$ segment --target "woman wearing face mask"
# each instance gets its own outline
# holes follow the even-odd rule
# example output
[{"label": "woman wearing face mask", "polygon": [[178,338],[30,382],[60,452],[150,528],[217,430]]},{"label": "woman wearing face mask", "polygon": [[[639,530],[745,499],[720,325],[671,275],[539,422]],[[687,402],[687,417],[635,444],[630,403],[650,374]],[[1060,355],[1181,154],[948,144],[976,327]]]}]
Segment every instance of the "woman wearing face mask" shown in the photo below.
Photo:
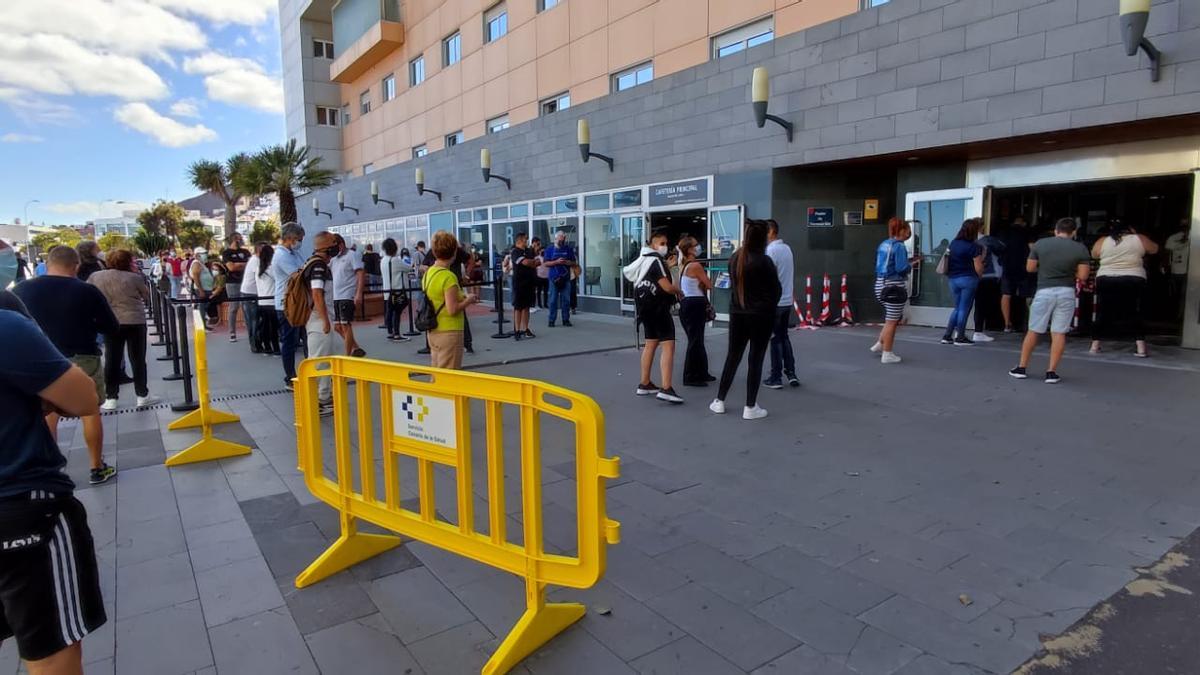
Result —
[{"label": "woman wearing face mask", "polygon": [[684,361],[682,381],[684,386],[703,387],[716,380],[709,372],[708,357],[704,341],[705,324],[710,320],[710,305],[706,294],[713,288],[704,266],[696,261],[699,254],[699,247],[695,238],[685,234],[678,243],[680,258],[680,286],[683,296],[680,304],[679,317],[688,341]]},{"label": "woman wearing face mask", "polygon": [[[207,266],[208,252],[204,247],[195,247],[194,252],[194,258],[189,268],[189,278],[191,283],[193,298],[201,302],[197,305],[203,316],[207,316],[208,300],[211,296],[215,283],[215,278]],[[212,330],[206,321],[205,330]]]}]

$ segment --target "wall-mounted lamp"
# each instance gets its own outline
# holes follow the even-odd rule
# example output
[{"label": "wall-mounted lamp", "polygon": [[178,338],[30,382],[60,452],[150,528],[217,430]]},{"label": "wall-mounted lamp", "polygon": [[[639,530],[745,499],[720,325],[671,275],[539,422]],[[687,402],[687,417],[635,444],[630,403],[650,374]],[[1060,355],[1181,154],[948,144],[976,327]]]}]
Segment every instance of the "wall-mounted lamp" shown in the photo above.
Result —
[{"label": "wall-mounted lamp", "polygon": [[337,193],[337,200],[340,211],[344,211],[348,209],[354,211],[357,216],[359,213],[359,209],[345,205],[345,197],[343,191],[339,190]]},{"label": "wall-mounted lamp", "polygon": [[374,204],[377,204],[382,201],[387,203],[391,208],[395,208],[394,201],[380,198],[378,185],[377,181],[372,180],[370,184],[371,197]]},{"label": "wall-mounted lamp", "polygon": [[493,178],[504,182],[508,189],[511,190],[511,179],[497,174],[493,174],[491,170],[491,155],[489,149],[483,148],[480,152],[480,164],[484,182],[487,183]]},{"label": "wall-mounted lamp", "polygon": [[319,209],[319,203],[318,198],[314,197],[312,200],[312,206],[314,213],[314,215],[318,216],[323,214],[332,220],[332,214],[328,212],[324,212]]},{"label": "wall-mounted lamp", "polygon": [[1151,0],[1120,0],[1119,10],[1120,16],[1120,27],[1127,55],[1135,56],[1140,48],[1146,52],[1151,64],[1152,81],[1159,82],[1160,75],[1161,52],[1145,37],[1145,33],[1151,8]]},{"label": "wall-mounted lamp", "polygon": [[588,162],[590,158],[594,157],[606,162],[610,168],[610,172],[614,170],[614,159],[610,157],[590,151],[590,128],[586,119],[578,119],[578,126],[577,137],[582,159],[584,163]]},{"label": "wall-mounted lamp", "polygon": [[425,188],[424,183],[424,172],[422,168],[417,168],[415,171],[415,181],[418,195],[422,195],[426,193],[430,193],[436,195],[439,202],[442,201],[442,193],[434,190]]},{"label": "wall-mounted lamp", "polygon": [[769,90],[769,76],[765,67],[756,67],[753,72],[752,79],[752,102],[756,124],[758,128],[763,128],[767,120],[774,122],[786,130],[788,143],[793,141],[793,124],[777,116],[768,114]]}]

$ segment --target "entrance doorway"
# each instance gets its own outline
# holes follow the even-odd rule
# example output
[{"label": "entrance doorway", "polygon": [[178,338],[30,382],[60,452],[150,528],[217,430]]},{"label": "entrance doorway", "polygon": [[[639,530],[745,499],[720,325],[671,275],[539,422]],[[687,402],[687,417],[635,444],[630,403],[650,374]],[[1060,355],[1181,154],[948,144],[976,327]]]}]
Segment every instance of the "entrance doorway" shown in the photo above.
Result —
[{"label": "entrance doorway", "polygon": [[668,246],[673,249],[681,237],[686,234],[694,237],[703,244],[707,237],[707,210],[703,209],[683,211],[659,212],[649,213],[649,227],[648,234],[664,229],[668,235]]},{"label": "entrance doorway", "polygon": [[[1033,239],[1052,235],[1054,223],[1062,217],[1073,217],[1079,225],[1079,239],[1090,249],[1097,240],[1107,235],[1111,221],[1121,220],[1159,245],[1160,252],[1144,259],[1148,285],[1142,304],[1142,315],[1148,339],[1161,344],[1178,344],[1182,335],[1185,283],[1173,274],[1172,253],[1166,246],[1169,238],[1191,226],[1194,178],[1191,174],[1161,176],[997,189],[992,193],[990,227],[994,233],[1005,234],[1015,219],[1021,217],[1028,221]],[[1085,293],[1081,298],[1080,332],[1090,332],[1091,296]]]}]

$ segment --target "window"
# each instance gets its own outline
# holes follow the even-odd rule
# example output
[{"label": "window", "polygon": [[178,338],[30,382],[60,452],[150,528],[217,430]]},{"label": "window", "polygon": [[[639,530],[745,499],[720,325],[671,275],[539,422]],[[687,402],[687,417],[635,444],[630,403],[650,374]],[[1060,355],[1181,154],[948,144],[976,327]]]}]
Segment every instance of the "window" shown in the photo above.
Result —
[{"label": "window", "polygon": [[462,59],[461,42],[461,34],[456,32],[443,40],[443,66],[449,66],[457,63]]},{"label": "window", "polygon": [[603,210],[608,210],[610,206],[609,194],[605,194],[584,196],[584,209],[588,211]]},{"label": "window", "polygon": [[410,86],[416,86],[424,82],[426,77],[425,70],[425,65],[423,55],[413,60],[409,63],[409,78]]},{"label": "window", "polygon": [[488,134],[494,134],[509,128],[509,119],[507,114],[506,114],[487,121],[486,125]]},{"label": "window", "polygon": [[316,108],[316,118],[318,126],[337,127],[339,123],[340,112],[337,108],[318,106]]},{"label": "window", "polygon": [[620,72],[612,76],[612,87],[614,92],[622,91],[649,82],[653,79],[653,63],[645,63]]},{"label": "window", "polygon": [[362,170],[364,175],[371,174],[374,170],[373,163],[364,164]]},{"label": "window", "polygon": [[769,17],[727,32],[713,38],[712,43],[713,58],[718,58],[731,55],[752,47],[769,42],[774,39],[773,24],[773,17]]},{"label": "window", "polygon": [[560,4],[560,0],[538,0],[538,10],[539,12],[548,10]]},{"label": "window", "polygon": [[880,6],[887,4],[890,0],[863,0],[862,4],[864,9],[867,9]]},{"label": "window", "polygon": [[507,32],[508,25],[506,7],[503,2],[484,12],[484,20],[485,26],[484,32],[485,42],[490,43],[504,36]]},{"label": "window", "polygon": [[621,239],[619,225],[619,219],[611,215],[594,215],[584,218],[585,242],[586,240],[584,278],[580,280],[580,292],[592,296],[618,297],[619,292],[619,283],[621,279]]},{"label": "window", "polygon": [[396,86],[394,74],[389,74],[383,79],[382,84],[383,101],[385,102],[390,101],[396,98]]},{"label": "window", "polygon": [[624,208],[641,206],[642,202],[642,191],[639,189],[613,192],[614,208]]},{"label": "window", "polygon": [[533,203],[533,215],[537,216],[548,215],[553,215],[553,201],[540,201]]},{"label": "window", "polygon": [[457,219],[459,223],[472,223],[472,210],[462,210],[457,213]]},{"label": "window", "polygon": [[564,93],[541,102],[541,114],[546,115],[570,108],[570,97],[569,93]]},{"label": "window", "polygon": [[334,55],[333,43],[327,40],[315,39],[313,41],[313,54],[314,58],[333,59]]},{"label": "window", "polygon": [[509,210],[507,206],[491,207],[491,217],[493,220],[497,219],[501,219],[501,220],[509,218]]},{"label": "window", "polygon": [[527,217],[528,215],[528,203],[513,204],[510,209],[510,217],[514,218]]},{"label": "window", "polygon": [[350,104],[345,102],[341,108],[342,117],[341,121],[343,126],[348,125],[351,121],[351,117]]},{"label": "window", "polygon": [[370,90],[360,93],[360,115],[365,115],[370,112],[371,108]]},{"label": "window", "polygon": [[428,152],[426,145],[422,144],[422,145],[417,146],[412,149],[412,155],[413,159],[417,159],[426,156]]},{"label": "window", "polygon": [[451,147],[463,143],[465,139],[462,131],[460,130],[447,135],[445,136],[445,147]]},{"label": "window", "polygon": [[578,210],[578,199],[575,197],[570,197],[555,200],[555,214],[569,213],[573,213]]}]

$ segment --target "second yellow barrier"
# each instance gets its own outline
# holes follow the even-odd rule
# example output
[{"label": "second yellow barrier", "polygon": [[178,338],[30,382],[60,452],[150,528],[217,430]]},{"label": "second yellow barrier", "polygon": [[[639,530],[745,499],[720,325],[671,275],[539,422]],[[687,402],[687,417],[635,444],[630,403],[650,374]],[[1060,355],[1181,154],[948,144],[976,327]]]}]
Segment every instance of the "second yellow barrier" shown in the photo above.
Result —
[{"label": "second yellow barrier", "polygon": [[[360,520],[525,578],[527,610],[482,670],[485,675],[504,673],[585,614],[582,604],[546,602],[546,585],[589,588],[603,576],[607,545],[619,542],[619,523],[606,518],[604,480],[619,476],[619,459],[605,457],[604,416],[596,402],[582,394],[537,381],[344,357],[304,360],[296,380],[296,419],[300,469],[312,494],[341,512],[341,536],[296,579],[297,588],[307,586],[402,543],[397,536],[358,533]],[[546,414],[573,425],[577,516],[577,555],[547,553],[543,538],[541,418]],[[503,407],[515,407],[519,417],[521,543],[510,541],[506,517]],[[484,418],[487,532],[476,531],[471,402],[482,402]],[[454,469],[457,522],[445,520],[436,509],[435,470],[438,466]],[[332,450],[323,443],[316,386],[320,377],[333,377]],[[402,504],[399,458],[415,458],[418,507],[411,509]],[[376,452],[375,422],[381,437]]]}]

